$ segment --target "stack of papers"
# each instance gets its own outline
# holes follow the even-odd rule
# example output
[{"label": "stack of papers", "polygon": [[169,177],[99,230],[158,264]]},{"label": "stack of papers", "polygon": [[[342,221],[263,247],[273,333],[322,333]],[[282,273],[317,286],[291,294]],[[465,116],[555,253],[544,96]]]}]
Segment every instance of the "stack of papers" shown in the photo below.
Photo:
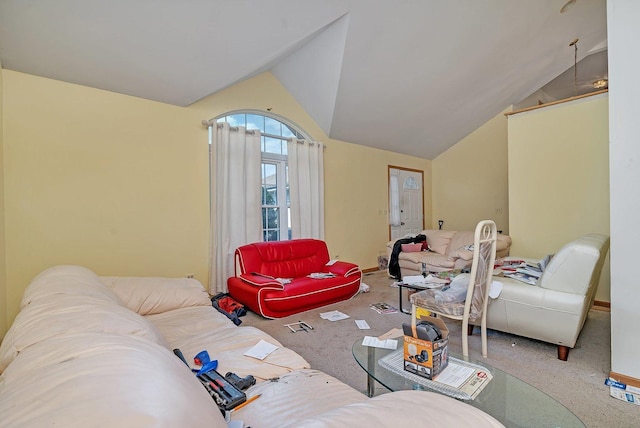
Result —
[{"label": "stack of papers", "polygon": [[394,339],[381,340],[375,337],[369,336],[365,336],[362,342],[363,346],[373,347],[396,350],[398,341]]},{"label": "stack of papers", "polygon": [[332,273],[323,272],[320,272],[316,273],[312,273],[308,275],[306,275],[310,278],[315,279],[319,279],[332,278],[336,276],[336,274]]},{"label": "stack of papers", "polygon": [[261,339],[257,344],[243,354],[246,356],[248,356],[262,360],[267,357],[267,356],[278,348],[278,346],[272,344]]},{"label": "stack of papers", "polygon": [[430,274],[425,277],[419,275],[411,276],[407,276],[403,277],[403,282],[404,284],[413,286],[414,285],[424,286],[426,288],[435,288],[450,283],[450,279],[441,278],[434,276]]},{"label": "stack of papers", "polygon": [[336,321],[349,318],[351,317],[337,310],[333,310],[335,311],[320,313],[321,318],[331,321]]},{"label": "stack of papers", "polygon": [[355,322],[359,329],[370,329],[370,327],[366,321],[364,320],[355,320]]}]

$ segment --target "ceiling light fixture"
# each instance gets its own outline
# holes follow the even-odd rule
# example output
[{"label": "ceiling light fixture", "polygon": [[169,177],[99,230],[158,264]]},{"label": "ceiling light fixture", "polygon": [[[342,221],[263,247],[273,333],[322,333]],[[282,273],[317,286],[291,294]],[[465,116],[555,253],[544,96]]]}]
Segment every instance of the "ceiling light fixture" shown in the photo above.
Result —
[{"label": "ceiling light fixture", "polygon": [[592,84],[594,89],[602,89],[607,87],[608,85],[608,80],[606,79],[600,79],[598,80],[593,82],[593,84]]},{"label": "ceiling light fixture", "polygon": [[576,38],[569,45],[569,47],[574,47],[574,96],[578,96],[577,81],[577,53],[578,45],[577,45],[579,40],[580,39]]},{"label": "ceiling light fixture", "polygon": [[568,2],[563,5],[560,11],[560,13],[564,13],[574,6],[576,2],[576,0],[569,0]]}]

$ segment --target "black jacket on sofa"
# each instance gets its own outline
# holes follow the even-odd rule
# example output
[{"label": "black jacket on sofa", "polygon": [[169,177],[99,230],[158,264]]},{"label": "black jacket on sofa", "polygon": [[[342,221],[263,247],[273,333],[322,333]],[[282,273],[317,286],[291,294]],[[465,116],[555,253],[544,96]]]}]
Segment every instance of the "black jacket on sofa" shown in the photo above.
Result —
[{"label": "black jacket on sofa", "polygon": [[388,269],[391,276],[397,280],[402,280],[401,272],[398,259],[398,256],[401,251],[401,245],[411,243],[420,243],[426,241],[426,236],[422,234],[419,234],[412,238],[402,238],[397,240],[394,244],[392,252],[390,257]]}]

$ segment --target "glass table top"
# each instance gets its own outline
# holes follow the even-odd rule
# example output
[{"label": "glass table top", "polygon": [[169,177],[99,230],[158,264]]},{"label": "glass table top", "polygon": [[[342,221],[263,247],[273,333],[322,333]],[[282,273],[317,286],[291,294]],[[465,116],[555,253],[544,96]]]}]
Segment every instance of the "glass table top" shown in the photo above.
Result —
[{"label": "glass table top", "polygon": [[[572,412],[557,401],[543,392],[515,377],[491,366],[485,362],[462,357],[454,353],[450,353],[451,357],[479,365],[487,369],[493,377],[475,399],[463,401],[494,417],[507,427],[560,427],[565,428],[586,426]],[[357,362],[366,372],[369,377],[369,394],[373,393],[372,382],[376,381],[390,391],[417,389],[430,389],[422,384],[417,384],[408,377],[400,375],[380,365],[378,361],[396,351],[387,349],[363,346],[361,338],[353,344],[352,353]],[[398,344],[402,343],[401,337]]]}]

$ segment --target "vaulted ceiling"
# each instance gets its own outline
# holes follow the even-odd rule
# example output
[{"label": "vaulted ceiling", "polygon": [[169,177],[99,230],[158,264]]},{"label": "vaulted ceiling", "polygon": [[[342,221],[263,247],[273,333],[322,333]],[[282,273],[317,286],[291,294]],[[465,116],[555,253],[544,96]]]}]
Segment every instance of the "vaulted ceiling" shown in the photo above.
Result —
[{"label": "vaulted ceiling", "polygon": [[[559,12],[568,0],[255,0],[1,0],[0,5],[0,59],[3,68],[182,106],[186,106],[240,81],[270,70],[331,138],[432,159],[509,106],[521,101],[574,66],[574,48],[568,44],[578,37],[578,60],[606,50],[606,0],[573,0],[565,13]],[[601,64],[597,70],[585,70],[583,79],[594,79],[606,73]],[[566,92],[568,83],[573,89],[574,73],[558,84]]]}]

